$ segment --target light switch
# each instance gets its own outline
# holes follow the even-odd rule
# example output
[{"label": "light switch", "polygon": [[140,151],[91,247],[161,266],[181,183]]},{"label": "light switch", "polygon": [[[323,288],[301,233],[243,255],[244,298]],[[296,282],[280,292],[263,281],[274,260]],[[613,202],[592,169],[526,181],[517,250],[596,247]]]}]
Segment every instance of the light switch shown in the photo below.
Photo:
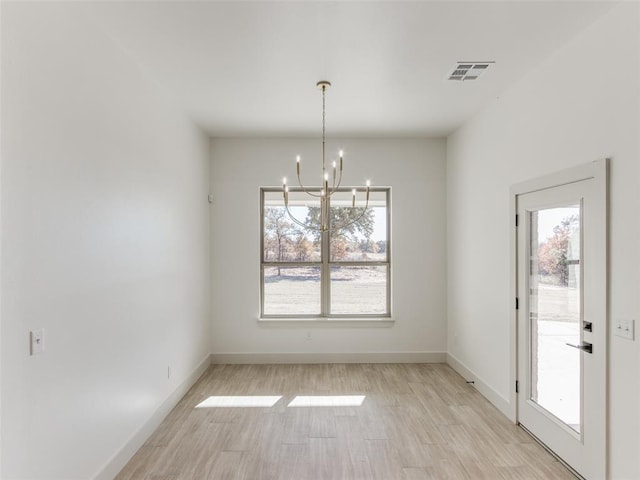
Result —
[{"label": "light switch", "polygon": [[629,339],[634,341],[634,330],[635,322],[633,319],[629,320],[625,319],[616,319],[614,326],[614,334],[620,337]]}]

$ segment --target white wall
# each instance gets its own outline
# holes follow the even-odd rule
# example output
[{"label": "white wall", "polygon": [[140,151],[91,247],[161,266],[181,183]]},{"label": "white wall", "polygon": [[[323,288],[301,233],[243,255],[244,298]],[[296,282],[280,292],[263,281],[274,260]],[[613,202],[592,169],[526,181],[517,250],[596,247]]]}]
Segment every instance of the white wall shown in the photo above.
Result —
[{"label": "white wall", "polygon": [[[209,180],[209,140],[167,100],[163,92],[84,16],[81,4],[3,3],[2,26],[2,308],[2,479],[86,479],[94,477],[208,355],[210,334],[209,214],[206,199]],[[46,351],[37,357],[28,355],[28,331],[42,326],[46,331]],[[167,365],[171,365],[173,376],[167,380]]]},{"label": "white wall", "polygon": [[[510,393],[509,370],[509,322],[513,299],[509,297],[509,235],[512,221],[509,209],[509,189],[512,184],[603,157],[611,157],[610,185],[610,320],[620,317],[640,320],[638,297],[639,285],[639,189],[640,137],[639,16],[637,3],[625,3],[617,7],[540,65],[475,118],[468,122],[447,140],[448,247],[448,351],[508,402]],[[638,343],[611,336],[610,347],[610,478],[621,479],[640,479],[639,448],[640,361]]]},{"label": "white wall", "polygon": [[[365,358],[357,354],[376,353],[397,353],[396,359],[411,357],[410,353],[444,352],[446,344],[445,183],[445,140],[403,139],[394,140],[354,139],[328,140],[327,152],[345,151],[345,185],[362,184],[368,176],[374,185],[392,186],[392,262],[394,325],[390,327],[323,326],[304,324],[259,324],[259,264],[260,260],[259,191],[260,186],[278,186],[283,176],[295,177],[295,154],[300,153],[303,158],[303,170],[308,169],[311,180],[320,175],[321,138],[307,139],[212,139],[212,157],[211,178],[214,201],[212,208],[212,256],[213,354],[283,354],[302,353],[335,354],[351,353],[353,358]],[[312,332],[312,341],[305,340],[306,332]],[[317,359],[329,359],[326,355],[318,355]]]}]

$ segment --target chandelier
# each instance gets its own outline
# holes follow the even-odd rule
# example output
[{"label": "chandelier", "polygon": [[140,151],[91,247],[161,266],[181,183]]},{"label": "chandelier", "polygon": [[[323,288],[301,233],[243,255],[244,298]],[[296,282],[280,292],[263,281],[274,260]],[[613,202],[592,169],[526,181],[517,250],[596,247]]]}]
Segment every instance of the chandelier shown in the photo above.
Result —
[{"label": "chandelier", "polygon": [[340,190],[343,172],[343,153],[341,149],[338,154],[339,164],[334,160],[332,164],[331,172],[327,169],[326,158],[325,125],[326,113],[325,98],[326,90],[332,85],[327,81],[319,81],[316,85],[322,92],[322,176],[321,187],[306,187],[301,178],[301,159],[299,154],[296,158],[296,173],[299,186],[294,190],[303,192],[311,197],[319,198],[320,204],[320,213],[319,222],[315,224],[309,221],[302,221],[295,217],[289,207],[289,188],[286,177],[283,180],[283,196],[285,208],[288,215],[293,222],[307,230],[325,232],[343,229],[355,224],[366,214],[369,203],[370,189],[370,181],[366,180],[366,186],[351,188],[352,197],[351,207],[356,208],[356,197],[358,192],[365,191],[365,203],[360,213],[355,218],[336,224],[332,221],[329,209],[329,198],[339,191],[349,191],[344,189]]}]

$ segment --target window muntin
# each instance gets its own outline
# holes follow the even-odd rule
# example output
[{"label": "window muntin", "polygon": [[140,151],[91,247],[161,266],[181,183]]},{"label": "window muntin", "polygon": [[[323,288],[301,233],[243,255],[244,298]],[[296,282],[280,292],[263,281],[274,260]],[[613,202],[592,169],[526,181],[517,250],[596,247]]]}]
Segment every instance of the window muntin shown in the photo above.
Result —
[{"label": "window muntin", "polygon": [[[261,318],[371,318],[390,317],[391,304],[390,259],[390,188],[371,188],[368,210],[356,225],[337,231],[320,233],[300,227],[287,216],[280,188],[261,188]],[[361,212],[364,192],[360,192],[356,207],[352,208],[352,188],[342,188],[329,198],[331,218],[340,222],[358,217]],[[319,200],[295,189],[289,189],[289,208],[298,220],[305,222],[317,217],[320,206]]]}]

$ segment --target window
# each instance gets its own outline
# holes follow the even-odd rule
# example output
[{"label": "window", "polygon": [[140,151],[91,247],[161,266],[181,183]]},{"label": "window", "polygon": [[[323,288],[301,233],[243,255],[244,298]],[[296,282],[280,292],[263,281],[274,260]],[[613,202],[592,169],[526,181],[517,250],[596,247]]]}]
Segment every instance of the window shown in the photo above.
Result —
[{"label": "window", "polygon": [[[369,208],[357,222],[345,228],[328,232],[321,232],[303,228],[290,218],[285,208],[281,188],[261,188],[261,317],[266,318],[369,318],[390,317],[390,188],[372,188],[370,192]],[[332,224],[343,224],[363,213],[362,201],[353,208],[351,188],[342,188],[330,197],[329,211]],[[289,210],[301,223],[311,223],[319,216],[320,201],[297,189],[289,189]]]}]

